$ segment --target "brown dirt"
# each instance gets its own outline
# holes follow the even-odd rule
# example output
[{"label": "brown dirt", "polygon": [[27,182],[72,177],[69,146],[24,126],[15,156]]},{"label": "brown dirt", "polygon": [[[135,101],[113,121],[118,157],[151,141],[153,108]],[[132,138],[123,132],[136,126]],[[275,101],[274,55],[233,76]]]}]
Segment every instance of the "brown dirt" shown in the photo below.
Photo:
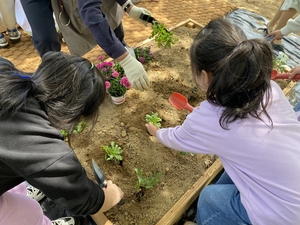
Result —
[{"label": "brown dirt", "polygon": [[[204,95],[195,88],[191,77],[188,51],[193,38],[199,30],[182,27],[175,30],[180,42],[170,49],[158,49],[155,43],[149,43],[156,56],[154,60],[145,67],[151,81],[151,89],[142,93],[132,89],[127,92],[126,101],[121,105],[114,105],[108,96],[101,108],[99,120],[93,131],[89,136],[79,135],[73,138],[72,146],[87,172],[92,178],[91,159],[95,159],[108,178],[112,180],[122,188],[125,194],[125,205],[117,206],[105,214],[114,224],[125,225],[154,225],[192,185],[212,162],[208,155],[182,155],[178,152],[167,148],[158,143],[156,139],[148,135],[144,126],[145,122],[145,115],[156,111],[163,120],[162,127],[175,126],[181,124],[188,113],[186,110],[177,110],[169,104],[168,97],[174,90],[188,97],[190,104],[195,106],[204,99]],[[161,0],[157,2],[142,0],[137,5],[149,9],[157,19],[168,27],[174,26],[180,22],[190,18],[204,25],[211,19],[222,16],[238,7],[247,9],[270,19],[279,7],[281,0],[230,0],[226,1],[218,0],[191,0],[187,1],[167,0]],[[19,68],[26,71],[34,71],[40,61],[39,57],[31,42],[30,36],[23,34],[21,43],[13,45],[8,49],[0,49],[0,55],[9,59]],[[160,171],[163,173],[160,183],[152,189],[146,191],[140,202],[136,199],[134,186],[137,179],[133,168],[142,168],[147,175],[151,172],[155,174]],[[125,15],[124,24],[126,41],[130,46],[134,46],[151,36],[151,27],[144,27]],[[124,149],[123,159],[124,158],[123,166],[118,165],[104,159],[104,152],[101,146],[108,145],[112,140]],[[84,56],[96,64],[98,55],[106,56],[98,46],[90,52]],[[67,46],[63,45],[62,50],[68,52]]]}]

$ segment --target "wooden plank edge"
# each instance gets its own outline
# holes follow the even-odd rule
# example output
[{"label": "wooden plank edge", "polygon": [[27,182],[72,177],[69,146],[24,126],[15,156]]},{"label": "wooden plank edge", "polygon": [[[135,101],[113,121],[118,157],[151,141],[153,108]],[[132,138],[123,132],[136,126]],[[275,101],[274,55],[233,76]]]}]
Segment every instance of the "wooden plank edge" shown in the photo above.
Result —
[{"label": "wooden plank edge", "polygon": [[298,82],[292,81],[290,81],[288,85],[283,89],[284,94],[288,97],[289,94],[292,89],[296,84]]},{"label": "wooden plank edge", "polygon": [[193,185],[175,204],[158,222],[156,225],[173,225],[177,223],[182,217],[184,213],[195,200],[196,200],[200,193],[202,189],[210,183],[218,174],[222,169],[223,167],[219,158],[204,172],[204,173]]}]

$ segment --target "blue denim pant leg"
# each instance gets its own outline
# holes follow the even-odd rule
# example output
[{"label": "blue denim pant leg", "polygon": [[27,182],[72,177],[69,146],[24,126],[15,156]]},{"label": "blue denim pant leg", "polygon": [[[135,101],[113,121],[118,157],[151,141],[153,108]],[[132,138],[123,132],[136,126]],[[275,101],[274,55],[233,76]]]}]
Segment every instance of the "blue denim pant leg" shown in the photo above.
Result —
[{"label": "blue denim pant leg", "polygon": [[238,190],[225,171],[218,181],[214,185],[209,185],[203,189],[199,197],[198,203],[197,210],[196,220],[198,225],[250,225],[252,224],[248,216],[246,211],[241,202],[240,198],[240,194]]},{"label": "blue denim pant leg", "polygon": [[300,111],[300,102],[299,102],[293,107],[295,108],[293,108],[295,112],[296,112]]}]

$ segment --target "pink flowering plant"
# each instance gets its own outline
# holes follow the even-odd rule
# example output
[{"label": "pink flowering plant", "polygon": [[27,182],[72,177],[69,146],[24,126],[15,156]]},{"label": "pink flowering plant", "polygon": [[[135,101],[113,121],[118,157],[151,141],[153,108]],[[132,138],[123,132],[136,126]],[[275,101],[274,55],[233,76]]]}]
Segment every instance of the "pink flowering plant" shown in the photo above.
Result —
[{"label": "pink flowering plant", "polygon": [[149,47],[138,47],[134,48],[134,50],[136,57],[142,64],[146,63],[150,61],[154,58],[154,54],[155,53],[151,52],[151,46],[147,46]]},{"label": "pink flowering plant", "polygon": [[118,97],[124,95],[128,89],[130,89],[131,85],[128,79],[125,74],[124,70],[121,66],[121,65],[116,62],[110,61],[109,62],[103,61],[103,57],[99,55],[98,60],[100,60],[100,63],[96,65],[96,66],[102,73],[105,77],[106,81],[105,82],[107,92],[112,96]]}]

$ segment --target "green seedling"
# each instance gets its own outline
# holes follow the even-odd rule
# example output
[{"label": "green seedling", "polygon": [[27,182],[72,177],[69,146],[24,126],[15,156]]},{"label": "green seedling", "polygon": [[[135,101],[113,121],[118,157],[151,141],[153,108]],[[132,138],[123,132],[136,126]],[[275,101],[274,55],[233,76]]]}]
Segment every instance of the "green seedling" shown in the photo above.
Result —
[{"label": "green seedling", "polygon": [[73,131],[72,130],[73,134],[78,134],[82,132],[84,128],[88,126],[87,122],[83,121],[79,123],[78,123],[74,130]]},{"label": "green seedling", "polygon": [[[84,121],[82,121],[78,123],[72,131],[73,134],[78,134],[82,132],[84,128],[88,126],[88,123]],[[68,131],[64,130],[60,130],[60,131],[64,138],[68,137],[70,133]]]},{"label": "green seedling", "polygon": [[134,168],[135,171],[137,176],[138,181],[136,182],[135,187],[136,189],[137,187],[138,191],[141,191],[142,188],[149,189],[153,188],[154,186],[160,182],[160,179],[162,175],[162,172],[159,172],[154,176],[152,172],[150,172],[148,176],[144,177],[143,176],[143,171],[142,169]]},{"label": "green seedling", "polygon": [[281,73],[283,73],[287,65],[286,65],[288,58],[289,57],[285,54],[281,52],[280,52],[277,57],[274,57],[273,62],[273,69]]},{"label": "green seedling", "polygon": [[122,157],[121,155],[123,151],[118,145],[113,142],[110,142],[110,146],[105,145],[101,146],[104,150],[106,152],[105,159],[108,160],[122,161]]},{"label": "green seedling", "polygon": [[151,122],[152,124],[158,127],[161,127],[161,123],[159,123],[163,120],[158,116],[158,113],[153,113],[153,111],[151,115],[147,114],[146,114],[145,118],[147,123]]},{"label": "green seedling", "polygon": [[183,155],[191,154],[189,155],[194,156],[194,154],[192,153],[184,152],[182,151],[178,154]]},{"label": "green seedling", "polygon": [[159,48],[163,47],[166,48],[171,48],[171,46],[175,44],[178,40],[178,39],[174,37],[174,32],[170,31],[170,32],[166,29],[164,24],[155,22],[153,22],[152,27],[152,32],[150,38],[152,38],[154,37],[155,42],[157,42]]}]

